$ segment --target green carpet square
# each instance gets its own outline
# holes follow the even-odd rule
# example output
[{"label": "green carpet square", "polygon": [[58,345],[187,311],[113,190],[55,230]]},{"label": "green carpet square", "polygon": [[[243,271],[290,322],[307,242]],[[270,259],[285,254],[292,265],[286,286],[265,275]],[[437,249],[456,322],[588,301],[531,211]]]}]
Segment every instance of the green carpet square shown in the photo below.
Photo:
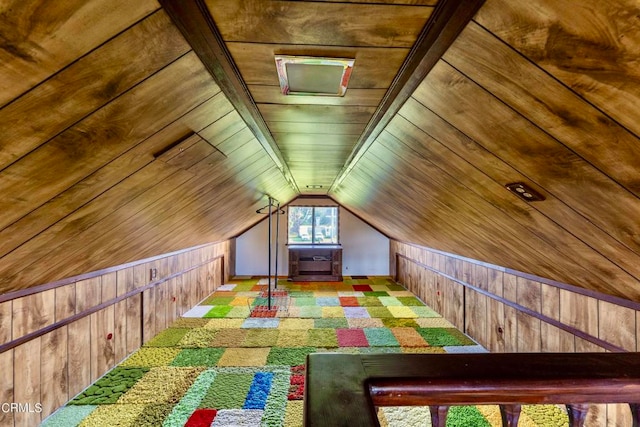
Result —
[{"label": "green carpet square", "polygon": [[235,306],[231,308],[231,310],[227,313],[226,317],[231,318],[244,318],[249,317],[250,313],[250,310],[248,306]]},{"label": "green carpet square", "polygon": [[243,406],[254,376],[252,373],[218,373],[213,383],[202,400],[199,406],[201,408],[224,409],[241,409]]},{"label": "green carpet square", "polygon": [[382,296],[378,298],[383,305],[384,306],[400,306],[404,305],[395,297],[389,296]]},{"label": "green carpet square", "polygon": [[381,318],[394,317],[392,313],[390,312],[388,308],[384,307],[367,307],[368,312],[372,318]]},{"label": "green carpet square", "polygon": [[300,306],[302,307],[298,307],[299,311],[299,314],[301,318],[321,318],[322,316],[322,307],[316,306]]},{"label": "green carpet square", "polygon": [[267,365],[275,365],[296,366],[305,364],[307,355],[316,352],[316,347],[300,347],[294,348],[272,347],[267,358]]},{"label": "green carpet square", "polygon": [[145,344],[144,345],[148,347],[171,347],[176,346],[189,330],[190,329],[176,328],[168,328],[157,335]]},{"label": "green carpet square", "polygon": [[380,297],[389,296],[389,294],[385,291],[365,291],[364,293],[365,297]]},{"label": "green carpet square", "polygon": [[181,366],[185,367],[194,366],[205,366],[214,367],[226,349],[222,348],[187,348],[182,350],[172,362],[170,366]]},{"label": "green carpet square", "polygon": [[420,326],[414,319],[398,318],[383,318],[382,321],[385,327],[389,328],[400,327],[408,327],[419,328]]},{"label": "green carpet square", "polygon": [[346,318],[320,318],[318,319],[314,319],[314,328],[331,328],[335,329],[340,328],[348,328],[348,322]]},{"label": "green carpet square", "polygon": [[357,297],[358,304],[363,307],[369,307],[382,306],[382,304],[380,300],[376,297],[370,296],[369,297],[365,296],[366,297]]},{"label": "green carpet square", "polygon": [[199,328],[195,328],[191,330],[183,337],[179,343],[179,346],[185,348],[200,348],[209,347],[219,331],[215,329]]},{"label": "green carpet square", "polygon": [[390,346],[384,347],[378,346],[376,347],[365,347],[359,348],[359,354],[380,354],[399,353],[403,353],[403,348],[394,346]]},{"label": "green carpet square", "polygon": [[297,306],[315,306],[316,304],[316,300],[317,299],[313,298],[303,297],[305,298],[293,298],[293,303]]},{"label": "green carpet square", "polygon": [[397,340],[391,331],[387,328],[365,328],[364,331],[365,335],[370,346],[382,347],[391,346],[400,346]]},{"label": "green carpet square", "polygon": [[140,413],[132,424],[137,427],[153,427],[161,425],[165,419],[171,412],[173,408],[174,404],[149,404],[144,407],[142,412]]},{"label": "green carpet square", "polygon": [[244,347],[270,347],[276,345],[279,333],[278,329],[262,328],[257,328],[255,329],[249,329],[242,345]]},{"label": "green carpet square", "polygon": [[442,317],[436,312],[434,310],[427,306],[410,306],[411,310],[418,316],[416,317],[426,317],[424,318],[433,317]]},{"label": "green carpet square", "polygon": [[254,297],[251,303],[251,307],[262,306],[267,306],[269,302],[269,301],[268,297]]},{"label": "green carpet square", "polygon": [[149,371],[149,368],[127,368],[117,367],[101,378],[93,385],[89,387],[69,403],[69,405],[84,405],[113,404],[141,378]]},{"label": "green carpet square", "polygon": [[326,347],[326,348],[338,346],[336,334],[336,330],[329,328],[318,328],[309,330],[308,339],[308,343],[310,346],[321,347]]},{"label": "green carpet square", "polygon": [[232,310],[233,307],[229,306],[215,306],[204,315],[203,318],[222,318],[226,317],[228,313]]},{"label": "green carpet square", "polygon": [[439,347],[446,346],[455,346],[474,345],[475,343],[463,334],[455,329],[451,328],[418,328],[417,331],[427,342],[431,346]]},{"label": "green carpet square", "polygon": [[304,298],[313,298],[314,296],[314,292],[312,291],[290,291],[289,294],[291,298],[297,298],[295,299]]},{"label": "green carpet square", "polygon": [[119,365],[121,367],[153,367],[168,366],[181,351],[179,348],[153,347],[143,347],[132,354]]},{"label": "green carpet square", "polygon": [[215,296],[212,296],[204,300],[205,301],[199,304],[201,305],[207,305],[218,306],[229,305],[231,302],[235,297],[216,297],[214,293],[213,295]]},{"label": "green carpet square", "polygon": [[405,306],[424,306],[424,305],[418,298],[414,297],[410,297],[404,296],[405,297],[399,296],[401,297],[396,297],[398,301],[399,301]]}]

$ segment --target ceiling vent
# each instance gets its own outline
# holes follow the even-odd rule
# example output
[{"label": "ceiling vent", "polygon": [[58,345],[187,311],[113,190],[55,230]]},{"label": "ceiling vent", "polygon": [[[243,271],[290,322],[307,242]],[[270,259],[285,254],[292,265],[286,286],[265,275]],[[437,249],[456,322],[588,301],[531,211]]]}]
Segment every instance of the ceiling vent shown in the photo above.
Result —
[{"label": "ceiling vent", "polygon": [[355,59],[293,56],[276,55],[275,59],[281,90],[284,95],[344,96],[346,91]]}]

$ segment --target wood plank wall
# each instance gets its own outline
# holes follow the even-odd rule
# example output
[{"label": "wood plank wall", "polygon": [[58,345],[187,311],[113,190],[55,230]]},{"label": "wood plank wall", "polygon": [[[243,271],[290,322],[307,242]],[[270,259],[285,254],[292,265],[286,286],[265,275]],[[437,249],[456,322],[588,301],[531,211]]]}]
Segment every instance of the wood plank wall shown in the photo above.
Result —
[{"label": "wood plank wall", "polygon": [[[421,298],[427,304],[491,352],[579,352],[638,351],[640,343],[640,304],[540,278],[508,269],[441,252],[436,250],[392,240],[390,252],[392,267],[398,281]],[[627,405],[591,405],[587,426],[616,426],[631,425],[630,412]]]},{"label": "wood plank wall", "polygon": [[[233,274],[233,241],[223,241],[144,260],[66,280],[60,283],[41,286],[28,295],[13,297],[9,294],[0,296],[0,371],[3,377],[0,383],[0,403],[30,404],[31,412],[11,413],[0,411],[0,426],[37,426],[43,419],[84,389],[212,292]],[[42,404],[42,412],[37,412],[36,403]],[[154,279],[150,278],[152,270],[158,271]],[[36,336],[29,340],[29,333]]]}]

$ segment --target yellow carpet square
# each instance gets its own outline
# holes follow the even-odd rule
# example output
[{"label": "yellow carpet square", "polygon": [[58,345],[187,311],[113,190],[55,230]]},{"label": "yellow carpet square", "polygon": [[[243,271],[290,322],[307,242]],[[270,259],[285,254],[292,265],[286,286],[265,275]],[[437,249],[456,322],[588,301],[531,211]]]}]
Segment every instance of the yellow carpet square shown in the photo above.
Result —
[{"label": "yellow carpet square", "polygon": [[229,312],[226,316],[229,318],[244,318],[249,317],[250,311],[249,307],[247,306],[234,306]]},{"label": "yellow carpet square", "polygon": [[322,317],[325,318],[330,318],[345,317],[343,308],[341,307],[322,307]]},{"label": "yellow carpet square", "polygon": [[435,327],[450,328],[454,328],[453,324],[443,318],[439,317],[433,318],[418,318],[414,321],[421,327],[426,328]]},{"label": "yellow carpet square", "polygon": [[181,350],[180,348],[163,348],[143,347],[134,353],[119,365],[125,367],[148,367],[167,366],[172,362]]},{"label": "yellow carpet square", "polygon": [[316,298],[321,297],[334,297],[336,296],[336,292],[334,291],[316,291],[314,294],[315,299]]},{"label": "yellow carpet square", "polygon": [[308,331],[296,329],[297,330],[289,330],[285,329],[280,331],[277,342],[277,347],[301,347],[307,345],[307,337]]},{"label": "yellow carpet square", "polygon": [[402,352],[405,353],[426,354],[431,353],[446,353],[446,351],[441,347],[402,347]]},{"label": "yellow carpet square", "polygon": [[284,312],[279,312],[277,316],[275,317],[290,317],[294,318],[301,317],[301,312],[300,307],[290,305],[288,311]]},{"label": "yellow carpet square", "polygon": [[234,306],[247,306],[248,308],[250,298],[249,298],[245,296],[241,296],[233,299],[229,304],[229,305]]},{"label": "yellow carpet square", "polygon": [[173,404],[179,401],[203,369],[199,368],[185,367],[157,367],[152,369],[139,380],[134,386],[118,399],[118,404],[124,403],[137,404],[153,404],[162,403]]},{"label": "yellow carpet square", "polygon": [[306,330],[310,329],[314,327],[314,321],[315,320],[311,319],[288,318],[282,320],[279,325],[277,329],[301,329]]},{"label": "yellow carpet square", "polygon": [[399,297],[397,296],[403,296],[414,297],[415,295],[409,291],[404,290],[402,291],[388,291],[386,292],[390,295],[389,296]]},{"label": "yellow carpet square", "polygon": [[146,404],[121,404],[116,405],[100,405],[87,417],[79,424],[79,427],[110,426],[133,426],[134,423],[146,407]]},{"label": "yellow carpet square", "polygon": [[349,328],[371,328],[384,327],[384,324],[381,318],[348,318],[347,320]]},{"label": "yellow carpet square", "polygon": [[243,342],[248,330],[246,329],[220,329],[211,343],[210,347],[225,347],[236,346]]},{"label": "yellow carpet square", "polygon": [[237,318],[230,319],[228,318],[216,318],[211,320],[203,326],[207,329],[237,329],[241,327],[245,319]]},{"label": "yellow carpet square", "polygon": [[300,427],[303,423],[303,406],[304,402],[301,400],[293,400],[287,402],[285,414],[285,418],[284,427]]},{"label": "yellow carpet square", "polygon": [[231,366],[247,367],[250,366],[262,366],[266,365],[266,361],[270,350],[270,348],[227,348],[217,364],[218,367]]},{"label": "yellow carpet square", "polygon": [[392,315],[397,318],[417,318],[418,316],[416,315],[414,311],[412,311],[410,307],[404,306],[388,306],[387,308]]}]

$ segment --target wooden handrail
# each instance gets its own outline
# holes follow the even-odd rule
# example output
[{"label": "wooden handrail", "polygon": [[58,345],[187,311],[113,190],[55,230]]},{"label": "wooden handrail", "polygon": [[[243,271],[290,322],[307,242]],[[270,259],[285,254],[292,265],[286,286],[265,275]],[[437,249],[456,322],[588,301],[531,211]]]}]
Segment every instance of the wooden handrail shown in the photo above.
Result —
[{"label": "wooden handrail", "polygon": [[375,408],[381,406],[430,406],[433,427],[444,426],[448,407],[452,405],[500,404],[504,426],[517,426],[521,404],[567,404],[571,426],[583,426],[589,404],[606,403],[630,403],[634,427],[640,426],[640,353],[511,353],[489,354],[378,354],[356,355],[318,353],[307,356],[304,416],[305,426],[379,426]]}]

